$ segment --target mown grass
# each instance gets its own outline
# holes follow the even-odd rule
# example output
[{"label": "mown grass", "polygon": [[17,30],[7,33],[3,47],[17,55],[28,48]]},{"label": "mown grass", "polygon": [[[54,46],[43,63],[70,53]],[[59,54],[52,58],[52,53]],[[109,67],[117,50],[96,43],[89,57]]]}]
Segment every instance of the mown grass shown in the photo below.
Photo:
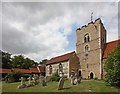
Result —
[{"label": "mown grass", "polygon": [[62,90],[57,90],[58,84],[58,82],[50,82],[46,84],[48,85],[43,87],[39,84],[35,86],[21,89],[17,89],[17,86],[20,85],[20,82],[12,83],[7,83],[3,82],[2,85],[2,92],[120,92],[120,89],[106,85],[104,81],[94,80],[82,80],[80,84],[78,85],[71,85],[69,80],[66,80],[64,84],[64,89]]}]

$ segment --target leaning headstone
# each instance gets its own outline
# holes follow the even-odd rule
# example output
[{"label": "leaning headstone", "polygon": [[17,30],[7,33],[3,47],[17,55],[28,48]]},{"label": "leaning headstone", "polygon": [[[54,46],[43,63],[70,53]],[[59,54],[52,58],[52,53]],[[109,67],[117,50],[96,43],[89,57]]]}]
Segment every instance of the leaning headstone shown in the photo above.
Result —
[{"label": "leaning headstone", "polygon": [[59,77],[61,77],[59,81],[58,88],[58,90],[62,90],[63,89],[64,81],[64,73],[60,74],[61,76]]},{"label": "leaning headstone", "polygon": [[24,79],[22,76],[19,80],[21,80],[21,85],[18,85],[17,89],[18,88],[19,89],[27,87],[25,86],[27,85],[23,83]]}]

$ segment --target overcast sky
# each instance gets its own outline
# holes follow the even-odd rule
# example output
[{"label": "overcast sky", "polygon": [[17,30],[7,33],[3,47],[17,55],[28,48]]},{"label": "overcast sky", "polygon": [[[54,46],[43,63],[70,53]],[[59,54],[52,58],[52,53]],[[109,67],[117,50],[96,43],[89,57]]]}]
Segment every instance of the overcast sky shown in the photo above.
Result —
[{"label": "overcast sky", "polygon": [[39,61],[46,58],[48,59],[54,56],[58,55],[75,50],[76,38],[76,29],[90,22],[91,16],[92,11],[93,13],[93,21],[98,18],[102,18],[101,19],[107,31],[107,42],[112,41],[118,39],[118,4],[114,2],[105,3],[95,2],[87,2],[81,3],[83,2],[70,3],[66,2],[60,3],[51,2],[47,3],[39,2],[21,2],[17,3],[13,2],[12,3],[8,2],[3,2],[2,5],[2,50],[7,51],[11,53],[16,55],[18,54],[22,54],[36,61]]}]

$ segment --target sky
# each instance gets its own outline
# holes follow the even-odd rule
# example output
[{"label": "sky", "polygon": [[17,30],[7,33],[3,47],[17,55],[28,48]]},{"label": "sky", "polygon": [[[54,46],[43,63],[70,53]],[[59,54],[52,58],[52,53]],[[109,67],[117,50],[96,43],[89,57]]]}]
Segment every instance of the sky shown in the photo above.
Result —
[{"label": "sky", "polygon": [[2,2],[2,12],[0,13],[2,16],[2,44],[2,48],[0,48],[4,51],[7,51],[14,55],[18,55],[21,54],[34,60],[39,62],[43,59],[49,59],[52,57],[56,56],[73,51],[75,51],[76,47],[75,48],[76,42],[76,29],[85,25],[91,21],[91,14],[93,11],[93,21],[98,18],[102,18],[101,19],[107,31],[107,42],[109,42],[118,39],[118,3],[116,2]]}]

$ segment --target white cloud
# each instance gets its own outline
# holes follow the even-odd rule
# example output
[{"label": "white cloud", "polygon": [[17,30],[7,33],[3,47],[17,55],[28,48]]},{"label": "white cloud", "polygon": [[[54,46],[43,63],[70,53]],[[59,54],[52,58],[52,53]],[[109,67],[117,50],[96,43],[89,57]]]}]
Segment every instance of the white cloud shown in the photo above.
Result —
[{"label": "white cloud", "polygon": [[[95,19],[99,17],[102,17],[103,22],[108,32],[108,41],[116,39],[115,35],[116,36],[118,34],[114,34],[114,37],[110,38],[113,34],[113,31],[117,33],[117,10],[117,4],[115,3],[33,3],[35,2],[31,3],[27,2],[29,3],[3,3],[3,50],[9,51],[10,52],[14,54],[23,54],[29,57],[38,61],[42,59],[47,58],[67,52],[68,51],[64,49],[68,47],[68,45],[71,40],[68,40],[68,35],[73,34],[71,33],[76,31],[72,31],[72,27],[75,23],[76,24],[81,27],[83,25],[87,24],[90,20],[90,16],[91,12],[94,12],[93,17]],[[114,21],[111,20],[114,18]]]}]

